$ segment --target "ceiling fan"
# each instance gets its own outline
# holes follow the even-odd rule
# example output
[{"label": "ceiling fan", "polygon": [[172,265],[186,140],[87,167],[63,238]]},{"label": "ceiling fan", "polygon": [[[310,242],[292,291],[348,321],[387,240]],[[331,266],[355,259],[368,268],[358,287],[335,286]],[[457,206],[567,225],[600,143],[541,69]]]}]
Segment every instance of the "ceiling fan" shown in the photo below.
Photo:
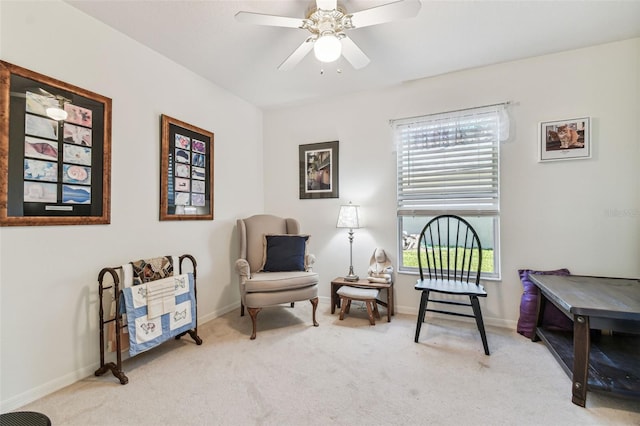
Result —
[{"label": "ceiling fan", "polygon": [[420,0],[399,0],[394,2],[352,13],[348,13],[342,5],[338,4],[336,0],[317,0],[311,5],[304,19],[240,11],[235,16],[239,22],[262,25],[304,29],[311,33],[294,52],[279,65],[278,69],[284,71],[289,70],[296,65],[313,49],[317,59],[323,62],[332,62],[337,60],[342,54],[355,69],[360,69],[369,64],[370,60],[362,50],[346,35],[345,31],[389,22],[400,19],[414,17],[419,12],[421,5]]}]

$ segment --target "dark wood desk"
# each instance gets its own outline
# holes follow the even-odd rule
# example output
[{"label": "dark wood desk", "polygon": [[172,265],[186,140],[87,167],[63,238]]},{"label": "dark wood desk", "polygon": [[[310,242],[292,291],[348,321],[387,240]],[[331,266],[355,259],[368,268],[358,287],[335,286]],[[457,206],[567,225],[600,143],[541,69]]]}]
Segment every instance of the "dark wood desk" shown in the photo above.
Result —
[{"label": "dark wood desk", "polygon": [[386,289],[387,293],[387,301],[386,303],[380,300],[376,300],[377,303],[387,308],[387,322],[390,322],[391,316],[394,315],[393,290],[393,283],[382,283],[370,282],[366,279],[360,279],[354,282],[347,281],[342,277],[338,277],[331,281],[331,314],[334,314],[336,307],[340,307],[340,298],[337,294],[338,289],[343,286],[378,289],[382,290]]},{"label": "dark wood desk", "polygon": [[[579,276],[533,275],[529,277],[540,290],[537,328],[532,340],[542,339],[568,375],[572,380],[572,402],[580,406],[585,407],[587,390],[598,390],[629,398],[640,399],[640,280]],[[573,332],[557,331],[542,328],[542,313],[547,302],[553,303],[573,321]]]}]

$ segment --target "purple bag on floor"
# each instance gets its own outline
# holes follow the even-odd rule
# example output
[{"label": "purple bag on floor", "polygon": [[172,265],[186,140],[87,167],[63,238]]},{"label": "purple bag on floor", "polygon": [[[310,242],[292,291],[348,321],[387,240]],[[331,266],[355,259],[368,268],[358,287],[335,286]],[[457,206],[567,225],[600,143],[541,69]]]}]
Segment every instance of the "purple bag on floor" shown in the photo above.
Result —
[{"label": "purple bag on floor", "polygon": [[[536,325],[537,308],[539,295],[539,290],[529,278],[529,274],[554,275],[570,275],[569,270],[565,268],[561,269],[546,271],[535,271],[526,269],[522,269],[518,271],[524,290],[521,300],[520,309],[520,316],[517,323],[517,332],[529,338],[533,336]],[[547,302],[543,314],[542,326],[546,328],[569,331],[573,329],[573,322],[567,317],[552,303]]]}]

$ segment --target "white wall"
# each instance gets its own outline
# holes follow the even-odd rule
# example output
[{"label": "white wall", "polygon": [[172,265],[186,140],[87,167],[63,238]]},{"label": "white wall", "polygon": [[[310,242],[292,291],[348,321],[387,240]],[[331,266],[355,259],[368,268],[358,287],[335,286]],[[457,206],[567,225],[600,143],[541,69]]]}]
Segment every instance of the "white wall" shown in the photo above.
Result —
[{"label": "white wall", "polygon": [[[262,111],[62,2],[0,1],[0,59],[109,97],[113,99],[111,225],[40,227],[0,227],[0,293],[1,303],[0,392],[3,412],[92,374],[99,361],[98,338],[97,277],[101,267],[118,265],[144,257],[190,253],[198,262],[198,311],[201,322],[239,306],[238,283],[231,267],[237,255],[235,218],[263,211],[262,175]],[[159,222],[159,179],[160,117],[163,113],[215,133],[215,221]],[[53,34],[64,42],[60,45],[52,45]]]},{"label": "white wall", "polygon": [[[374,246],[396,249],[395,192],[395,161],[388,120],[510,100],[514,139],[502,146],[502,282],[486,283],[490,294],[484,306],[488,322],[515,327],[521,289],[515,270],[524,267],[544,269],[568,267],[575,273],[640,277],[640,127],[640,39],[477,69],[412,82],[394,88],[264,113],[252,106],[62,2],[4,1],[0,1],[0,59],[113,98],[112,204],[111,225],[0,228],[0,398],[4,412],[93,373],[98,361],[97,275],[100,269],[141,257],[191,252],[198,261],[199,318],[205,321],[239,305],[233,262],[236,258],[235,219],[264,211],[299,218],[305,231],[312,234],[311,248],[318,258],[322,297],[328,298],[331,278],[347,273],[349,248],[346,231],[334,228],[339,205],[350,200],[361,205],[365,228],[357,231],[353,249],[356,272],[364,275]],[[211,222],[158,222],[159,114],[166,114],[215,133],[215,220]],[[540,164],[536,162],[537,122],[588,115],[593,117],[594,158],[587,160]],[[340,199],[298,200],[298,144],[340,140]],[[400,275],[396,282],[398,311],[415,313],[418,304],[412,276]],[[53,32],[68,42],[56,47],[49,44]]]},{"label": "white wall", "polygon": [[[350,201],[361,205],[366,228],[357,230],[354,241],[354,267],[361,276],[365,274],[373,248],[379,245],[395,253],[397,249],[395,154],[388,120],[510,101],[511,139],[501,147],[501,215],[502,281],[485,283],[489,294],[482,308],[487,323],[515,328],[522,289],[517,273],[520,268],[543,269],[569,268],[573,273],[607,276],[640,277],[640,38],[626,41],[454,73],[410,82],[397,87],[323,102],[266,112],[264,117],[265,207],[267,211],[299,217],[304,232],[311,233],[310,246],[317,256],[316,270],[321,276],[321,295],[328,298],[331,278],[347,274],[349,249],[346,231],[335,228],[339,205]],[[298,145],[339,139],[340,199],[298,200]],[[537,163],[538,122],[592,116],[593,159],[547,163]],[[416,313],[420,295],[413,289],[416,276],[399,275],[395,285],[399,312]]]}]

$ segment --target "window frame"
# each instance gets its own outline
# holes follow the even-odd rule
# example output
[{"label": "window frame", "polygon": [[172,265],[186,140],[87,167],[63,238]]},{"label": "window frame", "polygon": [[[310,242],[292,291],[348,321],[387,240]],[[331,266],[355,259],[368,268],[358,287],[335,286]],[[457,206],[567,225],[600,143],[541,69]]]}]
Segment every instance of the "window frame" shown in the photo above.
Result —
[{"label": "window frame", "polygon": [[419,215],[397,215],[397,222],[398,246],[398,273],[413,275],[418,275],[419,271],[418,267],[407,266],[403,264],[404,256],[403,231],[403,226],[402,219],[409,217],[413,218],[420,217],[424,217],[424,225],[432,218],[438,215],[445,214],[456,214],[468,221],[480,217],[491,218],[493,222],[492,236],[493,240],[493,262],[494,271],[489,273],[485,272],[481,273],[481,279],[491,281],[501,281],[501,258],[500,235],[500,214],[484,214],[480,215],[467,212],[463,213],[454,211],[440,210],[429,212]]},{"label": "window frame", "polygon": [[[397,167],[396,174],[397,182],[396,186],[398,259],[398,272],[408,274],[419,274],[418,266],[408,266],[404,264],[404,227],[403,218],[424,218],[425,225],[430,218],[443,214],[456,214],[468,220],[480,217],[492,217],[493,272],[481,272],[481,280],[501,280],[500,213],[500,142],[508,138],[509,121],[506,112],[506,104],[496,104],[492,105],[470,108],[463,110],[439,113],[391,121],[393,132],[397,147],[396,154]],[[497,122],[492,128],[492,145],[496,156],[492,171],[496,179],[495,196],[491,202],[470,202],[464,199],[453,202],[449,201],[444,192],[442,198],[428,193],[424,198],[419,199],[418,205],[407,208],[406,198],[401,197],[403,181],[407,176],[400,163],[402,159],[410,155],[410,150],[406,150],[400,139],[398,127],[407,125],[411,120],[416,123],[423,123],[447,120],[450,126],[455,120],[478,113],[486,113],[487,110],[497,115]],[[448,159],[444,155],[443,162]],[[437,140],[435,147],[441,141]],[[442,171],[439,176],[445,175]]]}]

